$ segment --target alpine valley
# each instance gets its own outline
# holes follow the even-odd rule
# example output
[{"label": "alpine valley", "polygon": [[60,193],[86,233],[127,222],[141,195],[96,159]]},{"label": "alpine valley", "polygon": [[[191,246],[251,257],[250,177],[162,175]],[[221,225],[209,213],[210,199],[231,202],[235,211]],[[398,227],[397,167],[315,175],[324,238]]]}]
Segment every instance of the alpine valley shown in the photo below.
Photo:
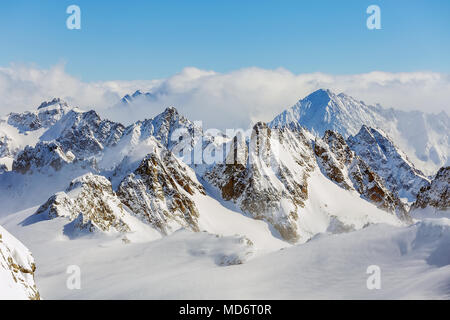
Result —
[{"label": "alpine valley", "polygon": [[[249,131],[228,135],[224,132],[212,134],[170,107],[152,119],[143,119],[128,126],[102,118],[95,110],[80,110],[57,98],[23,113],[11,113],[0,118],[0,299],[366,299],[450,299],[450,147],[449,143],[450,121],[448,115],[401,111],[368,105],[343,93],[337,94],[328,90],[317,90],[267,123],[258,122]],[[379,266],[382,287],[371,291],[367,284],[368,266]],[[152,94],[139,91],[122,98],[123,107],[132,108],[134,99],[156,99]],[[68,284],[73,266],[79,269],[76,289]]]}]

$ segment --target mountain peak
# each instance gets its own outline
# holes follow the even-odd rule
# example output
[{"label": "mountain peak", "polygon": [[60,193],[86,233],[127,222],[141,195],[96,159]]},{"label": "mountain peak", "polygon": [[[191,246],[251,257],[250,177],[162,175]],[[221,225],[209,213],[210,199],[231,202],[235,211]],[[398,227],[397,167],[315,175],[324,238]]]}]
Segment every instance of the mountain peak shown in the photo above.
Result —
[{"label": "mountain peak", "polygon": [[163,112],[163,114],[179,114],[178,110],[173,106],[170,106],[166,108]]},{"label": "mountain peak", "polygon": [[168,106],[170,107],[166,107],[164,111],[156,116],[153,120],[154,120],[157,122],[162,121],[166,121],[171,122],[176,121],[179,119],[184,119],[184,118],[178,111],[174,106]]},{"label": "mountain peak", "polygon": [[370,139],[375,140],[375,139],[373,136],[373,131],[376,129],[371,128],[364,124],[361,127],[361,128],[357,134],[356,133],[355,137],[368,138],[370,137]]},{"label": "mountain peak", "polygon": [[138,100],[141,98],[145,98],[149,100],[149,101],[153,101],[157,99],[156,95],[155,95],[150,92],[145,92],[139,89],[133,93],[124,95],[121,99],[121,103],[126,105],[129,104],[133,103],[136,99]]},{"label": "mountain peak", "polygon": [[143,94],[141,90],[136,90],[132,95],[133,99],[135,97]]},{"label": "mountain peak", "polygon": [[45,108],[52,106],[57,105],[57,104],[64,107],[68,107],[68,103],[60,98],[55,98],[50,101],[45,101],[40,104],[37,109],[39,110]]},{"label": "mountain peak", "polygon": [[300,101],[309,101],[326,105],[335,95],[331,90],[327,89],[318,89],[310,94]]}]

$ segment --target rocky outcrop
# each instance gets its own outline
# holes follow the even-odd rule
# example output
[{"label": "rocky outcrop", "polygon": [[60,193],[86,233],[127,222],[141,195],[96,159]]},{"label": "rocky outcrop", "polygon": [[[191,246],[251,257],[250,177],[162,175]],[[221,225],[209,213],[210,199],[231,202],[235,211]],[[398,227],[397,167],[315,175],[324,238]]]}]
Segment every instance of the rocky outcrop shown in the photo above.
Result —
[{"label": "rocky outcrop", "polygon": [[450,193],[449,189],[450,183],[450,167],[442,167],[437,173],[431,184],[421,189],[416,200],[412,206],[411,205],[411,210],[421,208],[432,207],[438,210],[444,211],[450,209]]},{"label": "rocky outcrop", "polygon": [[40,299],[40,295],[35,283],[34,278],[36,267],[34,260],[29,250],[20,242],[0,226],[0,300],[7,299],[23,299],[38,300]]},{"label": "rocky outcrop", "polygon": [[413,201],[422,187],[429,185],[429,181],[422,172],[414,167],[407,157],[393,142],[383,131],[363,126],[357,135],[349,137],[348,142],[349,147],[371,167],[373,171],[383,178],[386,187],[392,192],[398,193],[400,197],[406,198],[410,201]]},{"label": "rocky outcrop", "polygon": [[298,241],[301,236],[298,229],[299,212],[308,196],[307,181],[308,174],[314,167],[312,151],[307,139],[301,131],[295,132],[288,130],[272,130],[263,123],[259,123],[254,126],[249,141],[243,136],[236,136],[230,146],[225,163],[217,164],[204,174],[204,179],[219,189],[224,200],[234,201],[242,210],[250,214],[256,219],[264,220],[273,225],[283,239],[292,242]]},{"label": "rocky outcrop", "polygon": [[118,187],[117,194],[120,199],[140,220],[150,224],[163,234],[167,235],[180,228],[186,228],[195,231],[199,231],[198,223],[199,213],[195,203],[192,197],[197,193],[205,195],[203,187],[196,180],[195,175],[191,169],[176,159],[170,151],[166,150],[160,150],[160,152],[151,153],[144,158],[136,170],[125,177]]},{"label": "rocky outcrop", "polygon": [[316,139],[314,146],[314,150],[317,160],[322,171],[327,177],[346,190],[355,190],[364,198],[386,211],[397,214],[403,220],[410,220],[409,216],[405,207],[400,200],[397,194],[388,190],[384,183],[383,179],[376,174],[369,165],[353,152],[347,144],[344,138],[340,134],[327,130],[322,139]]},{"label": "rocky outcrop", "polygon": [[71,108],[63,101],[59,99],[55,99],[49,102],[43,102],[37,110],[20,113],[11,113],[5,117],[0,118],[0,158],[6,157],[13,158],[27,146],[35,146],[43,132],[57,123]]},{"label": "rocky outcrop", "polygon": [[147,119],[143,121],[139,121],[127,127],[124,132],[122,140],[127,140],[135,144],[140,141],[143,141],[152,136],[159,142],[168,149],[172,151],[176,145],[182,142],[192,146],[202,135],[202,129],[179,113],[175,107],[168,107],[163,112],[152,119]]},{"label": "rocky outcrop", "polygon": [[38,171],[44,168],[51,168],[56,171],[60,170],[65,165],[71,163],[75,160],[75,156],[69,150],[66,154],[62,149],[60,144],[56,142],[40,142],[34,147],[28,146],[21,152],[17,156],[13,163],[12,170],[24,174],[30,172]]},{"label": "rocky outcrop", "polygon": [[8,124],[17,128],[22,132],[31,131],[37,130],[43,128],[47,128],[55,124],[59,120],[71,109],[66,102],[58,98],[52,99],[54,100],[44,102],[38,107],[36,111],[31,112],[17,113],[11,113],[7,119]]},{"label": "rocky outcrop", "polygon": [[41,136],[41,140],[46,141],[56,140],[60,144],[62,149],[66,152],[71,151],[78,159],[85,159],[97,155],[107,147],[115,145],[119,140],[125,129],[123,125],[107,120],[102,120],[98,114],[94,111],[82,112],[78,110],[71,110],[61,118],[53,127],[48,130]]},{"label": "rocky outcrop", "polygon": [[127,213],[119,199],[114,192],[108,179],[107,178],[89,173],[72,181],[67,189],[54,195],[36,211],[36,215],[40,216],[46,219],[53,219],[59,217],[66,217],[70,222],[65,229],[65,233],[69,236],[73,236],[84,233],[97,232],[117,232],[122,233],[130,231],[130,227],[125,220]]}]

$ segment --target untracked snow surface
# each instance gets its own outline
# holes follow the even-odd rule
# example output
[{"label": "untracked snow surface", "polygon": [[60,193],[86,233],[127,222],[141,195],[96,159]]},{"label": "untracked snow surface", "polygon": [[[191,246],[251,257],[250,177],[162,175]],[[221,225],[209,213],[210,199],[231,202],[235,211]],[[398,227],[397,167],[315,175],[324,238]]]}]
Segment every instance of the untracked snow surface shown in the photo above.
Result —
[{"label": "untracked snow surface", "polygon": [[[70,240],[60,231],[65,223],[64,219],[47,220],[24,226],[23,221],[38,208],[32,209],[0,218],[0,223],[10,230],[31,249],[37,262],[36,283],[44,299],[278,299],[349,299],[353,298],[370,299],[450,299],[450,258],[448,254],[450,243],[450,220],[446,218],[423,219],[410,226],[371,225],[358,231],[338,234],[320,234],[304,244],[279,248],[273,242],[269,252],[259,253],[257,248],[243,236],[219,236],[202,232],[178,231],[169,236],[151,241],[124,243],[120,238],[97,234]],[[366,271],[370,265],[379,265],[381,272],[381,290],[368,290],[366,283],[369,276]],[[68,290],[66,283],[69,276],[66,272],[69,265],[79,265],[81,273],[81,289]],[[271,241],[259,231],[247,229],[261,245],[263,239],[254,236],[258,234],[267,241]],[[245,229],[245,220],[235,222]],[[219,232],[227,233],[225,224]],[[214,203],[204,204],[213,209]],[[221,213],[214,218],[221,219]]]}]

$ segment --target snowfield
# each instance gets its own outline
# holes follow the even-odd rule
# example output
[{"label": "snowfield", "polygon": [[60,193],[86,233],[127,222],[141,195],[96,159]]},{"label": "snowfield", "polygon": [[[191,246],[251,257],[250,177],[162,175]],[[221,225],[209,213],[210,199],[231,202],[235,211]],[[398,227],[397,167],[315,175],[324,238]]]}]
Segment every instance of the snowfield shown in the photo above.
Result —
[{"label": "snowfield", "polygon": [[[38,208],[31,209],[0,218],[0,224],[15,234],[32,252],[37,264],[36,283],[43,299],[450,299],[450,219],[444,217],[419,220],[411,226],[395,226],[384,224],[371,225],[361,230],[338,234],[319,234],[305,244],[291,246],[278,244],[266,234],[266,243],[272,243],[270,252],[260,252],[240,236],[225,235],[219,236],[203,232],[196,233],[182,229],[163,239],[157,236],[151,241],[125,243],[118,237],[96,234],[70,240],[61,231],[66,222],[63,218],[43,221],[23,227],[23,221]],[[69,276],[66,272],[69,265],[78,265],[81,271],[81,290],[69,290],[65,284]],[[366,283],[369,276],[366,271],[370,265],[379,265],[381,272],[381,290],[368,290]],[[252,237],[261,244],[265,235],[255,229]],[[245,228],[245,217],[234,221]]]}]

